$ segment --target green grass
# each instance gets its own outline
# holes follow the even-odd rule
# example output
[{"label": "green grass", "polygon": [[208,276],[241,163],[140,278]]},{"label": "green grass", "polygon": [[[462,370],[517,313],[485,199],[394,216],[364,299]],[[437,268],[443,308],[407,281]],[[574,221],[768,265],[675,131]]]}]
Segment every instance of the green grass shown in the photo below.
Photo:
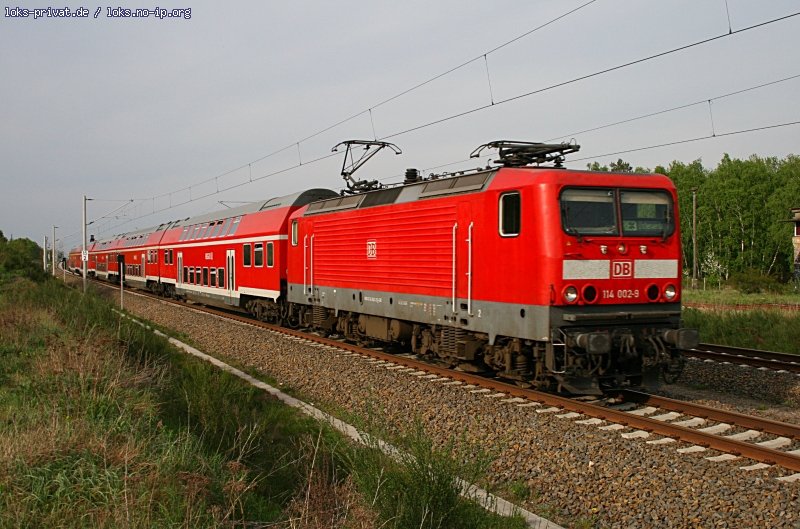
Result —
[{"label": "green grass", "polygon": [[683,326],[697,328],[702,342],[763,350],[800,354],[800,313],[770,310],[726,311],[706,311],[684,307],[683,314]]},{"label": "green grass", "polygon": [[283,528],[441,528],[523,528],[522,520],[497,517],[458,496],[453,477],[475,478],[486,468],[467,465],[461,452],[450,447],[438,448],[420,434],[407,443],[415,458],[400,463],[370,448],[351,446],[336,434],[232,376],[173,349],[165,340],[115,314],[112,305],[93,295],[84,296],[50,280],[39,283],[16,279],[0,284],[0,527],[244,527],[250,524],[271,524]]},{"label": "green grass", "polygon": [[746,294],[732,288],[724,286],[720,288],[709,286],[704,289],[701,282],[698,289],[692,289],[685,284],[682,290],[683,301],[687,303],[703,303],[728,305],[747,304],[800,304],[800,292],[793,285],[785,286],[781,293],[769,292]]}]

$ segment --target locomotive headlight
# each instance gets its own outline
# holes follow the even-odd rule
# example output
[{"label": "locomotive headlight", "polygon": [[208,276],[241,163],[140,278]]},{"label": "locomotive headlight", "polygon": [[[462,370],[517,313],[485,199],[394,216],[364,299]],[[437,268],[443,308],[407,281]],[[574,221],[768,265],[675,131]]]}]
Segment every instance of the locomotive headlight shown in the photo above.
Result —
[{"label": "locomotive headlight", "polygon": [[574,303],[578,297],[578,291],[574,286],[570,286],[565,289],[563,294],[564,298],[567,303]]},{"label": "locomotive headlight", "polygon": [[666,300],[670,301],[675,299],[677,295],[677,291],[674,285],[668,284],[664,289],[664,296]]}]

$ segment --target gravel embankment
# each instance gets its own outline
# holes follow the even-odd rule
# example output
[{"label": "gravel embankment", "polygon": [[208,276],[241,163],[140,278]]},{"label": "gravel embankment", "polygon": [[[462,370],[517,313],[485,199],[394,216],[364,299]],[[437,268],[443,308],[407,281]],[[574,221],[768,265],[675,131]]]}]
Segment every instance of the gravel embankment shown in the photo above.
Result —
[{"label": "gravel embankment", "polygon": [[[396,431],[411,427],[418,418],[424,425],[428,434],[441,443],[459,436],[496,455],[491,472],[493,485],[525,484],[532,494],[525,506],[569,527],[578,520],[593,520],[596,528],[646,528],[749,527],[800,528],[800,483],[782,483],[773,478],[791,473],[775,468],[748,472],[737,468],[751,462],[710,463],[703,456],[717,453],[679,455],[674,450],[683,444],[652,446],[640,440],[625,440],[617,433],[536,412],[534,407],[521,408],[454,387],[431,382],[400,373],[370,366],[366,361],[343,356],[315,346],[296,342],[263,330],[138,297],[126,297],[126,310],[190,336],[194,346],[244,366],[257,368],[312,402],[355,415],[379,417],[384,427]],[[739,373],[746,388],[759,387],[744,374]]]}]

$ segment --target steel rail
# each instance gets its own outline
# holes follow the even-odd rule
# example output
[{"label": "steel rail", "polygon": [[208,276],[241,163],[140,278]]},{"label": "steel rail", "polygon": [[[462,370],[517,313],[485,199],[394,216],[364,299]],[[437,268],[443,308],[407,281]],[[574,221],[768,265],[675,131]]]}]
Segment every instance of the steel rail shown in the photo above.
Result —
[{"label": "steel rail", "polygon": [[[284,334],[411,368],[525,399],[559,407],[573,412],[661,435],[708,448],[800,472],[800,456],[742,441],[732,439],[605,407],[578,401],[569,398],[520,387],[498,380],[434,365],[420,360],[374,350],[293,329],[289,329],[238,315],[203,307],[202,311],[216,314]],[[677,404],[683,404],[688,412],[694,406],[700,416],[706,415],[726,418],[725,423],[738,416],[742,418],[742,422],[736,421],[736,425],[763,431],[787,432],[792,438],[800,438],[800,430],[797,426],[764,419],[673,401]]]},{"label": "steel rail", "polygon": [[735,363],[777,370],[784,370],[800,374],[800,355],[784,353],[721,345],[701,343],[697,348],[683,352],[684,356],[717,361]]},{"label": "steel rail", "polygon": [[[359,346],[259,321],[245,316],[200,305],[188,306],[184,303],[159,297],[148,293],[147,297],[227,318],[280,333],[396,364],[500,392],[516,397],[538,402],[614,423],[656,434],[768,464],[775,465],[800,473],[800,456],[754,444],[704,432],[642,416],[634,415],[627,412],[583,402],[552,394],[518,387],[508,383],[435,365],[411,358],[364,348]],[[749,417],[749,424],[760,425],[754,428],[764,431],[774,427],[757,418]]]},{"label": "steel rail", "polygon": [[719,422],[730,423],[742,427],[776,435],[800,440],[800,425],[786,423],[758,417],[751,416],[732,411],[723,410],[689,402],[676,400],[664,397],[631,390],[624,390],[619,393],[626,401],[655,406],[666,410],[679,412],[684,414]]}]

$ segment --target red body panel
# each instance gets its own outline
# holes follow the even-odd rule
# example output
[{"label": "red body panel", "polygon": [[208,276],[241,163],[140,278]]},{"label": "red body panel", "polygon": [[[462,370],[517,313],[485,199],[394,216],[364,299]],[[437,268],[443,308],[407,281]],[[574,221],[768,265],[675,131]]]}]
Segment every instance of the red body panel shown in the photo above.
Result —
[{"label": "red body panel", "polygon": [[[304,216],[305,210],[300,210],[292,217],[298,221],[298,244],[289,248],[289,283],[450,298],[453,294],[453,276],[455,271],[455,297],[462,300],[470,295],[475,300],[530,305],[562,305],[562,290],[570,284],[581,290],[591,284],[600,292],[594,304],[649,303],[644,292],[654,283],[660,288],[669,283],[680,289],[680,242],[677,232],[667,237],[576,236],[568,234],[562,229],[558,195],[566,187],[597,186],[666,190],[677,205],[674,185],[666,176],[612,174],[546,169],[500,169],[484,191],[419,200],[397,204]],[[565,279],[564,260],[573,261],[608,261],[609,271],[615,262],[630,263],[649,260],[675,261],[674,275],[657,279],[634,278],[632,268],[630,277],[598,279]],[[522,220],[518,236],[504,237],[499,234],[499,201],[502,193],[520,192]],[[623,241],[628,251],[623,255],[616,249]]]}]

